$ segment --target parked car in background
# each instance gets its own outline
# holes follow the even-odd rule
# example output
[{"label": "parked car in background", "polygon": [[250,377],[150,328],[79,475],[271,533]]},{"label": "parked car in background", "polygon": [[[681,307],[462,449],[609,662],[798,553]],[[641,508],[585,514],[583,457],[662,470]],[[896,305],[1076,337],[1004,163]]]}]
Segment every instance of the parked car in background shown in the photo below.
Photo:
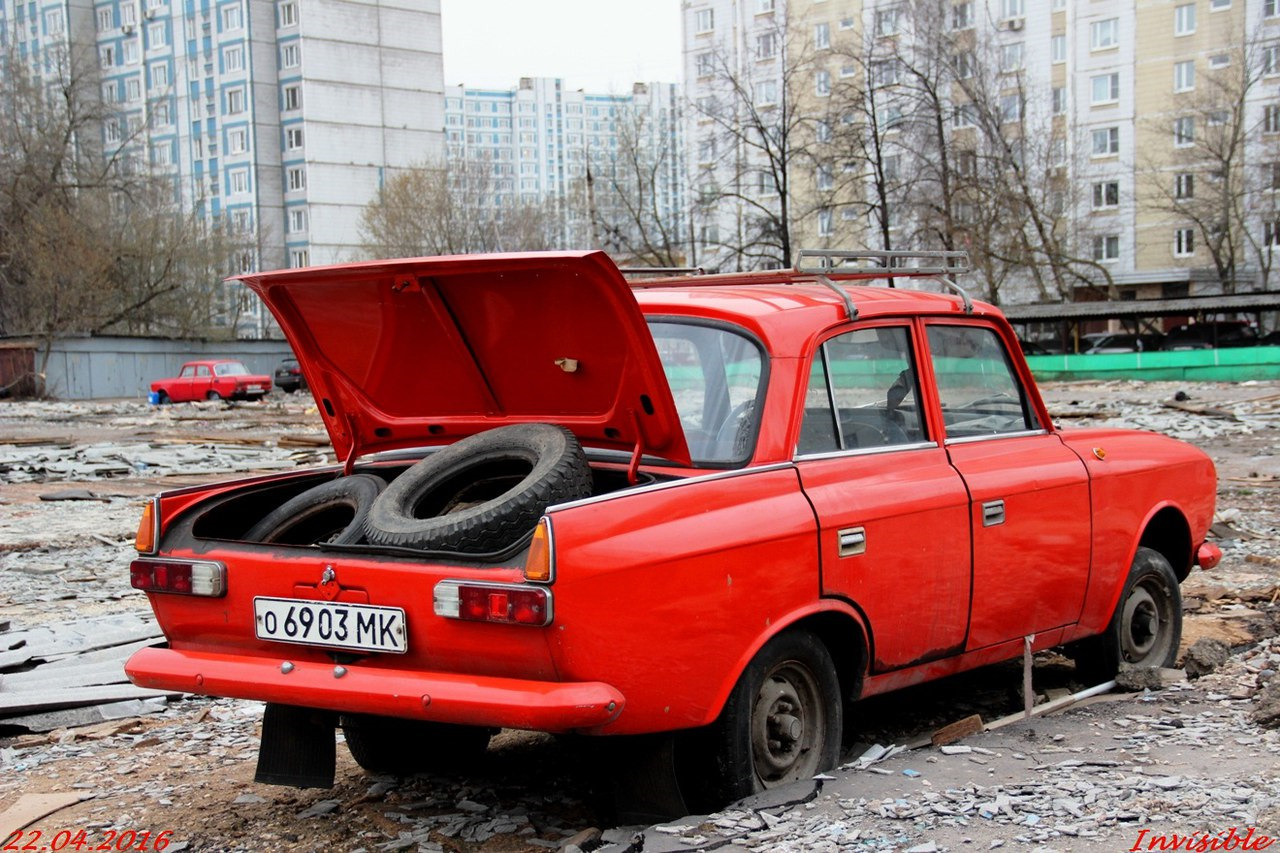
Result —
[{"label": "parked car in background", "polygon": [[302,373],[299,363],[296,358],[284,359],[275,369],[273,377],[275,384],[281,391],[291,394],[300,389],[305,390],[307,387],[305,378]]},{"label": "parked car in background", "polygon": [[1268,333],[1259,339],[1258,344],[1264,346],[1280,346],[1280,329],[1278,329]]},{"label": "parked car in background", "polygon": [[1092,333],[1081,337],[1080,350],[1081,354],[1106,354],[1140,352],[1160,349],[1161,335],[1141,335],[1129,333]]},{"label": "parked car in background", "polygon": [[[603,251],[406,259],[254,274],[241,277],[274,314],[307,372],[339,465],[171,490],[149,503],[139,527],[130,583],[146,593],[168,642],[135,653],[125,671],[138,686],[266,702],[257,780],[279,784],[332,785],[338,726],[356,763],[372,773],[411,773],[476,761],[498,728],[575,733],[627,744],[610,775],[664,814],[704,813],[750,793],[809,778],[836,765],[861,699],[1058,645],[1075,659],[1080,680],[1097,685],[1124,667],[1173,666],[1183,619],[1179,585],[1197,565],[1212,569],[1222,555],[1206,538],[1216,496],[1214,465],[1198,448],[1156,433],[1110,428],[1060,429],[1052,422],[1007,319],[948,280],[955,254],[800,252],[796,269],[627,281]],[[958,293],[885,287],[885,272]]]},{"label": "parked car in background", "polygon": [[1018,343],[1024,355],[1043,355],[1054,354],[1055,351],[1040,342],[1031,341],[1023,339],[1019,339]]},{"label": "parked car in background", "polygon": [[1184,350],[1252,346],[1257,344],[1259,340],[1256,329],[1244,321],[1212,321],[1203,323],[1183,324],[1167,333],[1162,348],[1166,350]]},{"label": "parked car in background", "polygon": [[266,395],[272,388],[272,377],[250,373],[243,363],[233,360],[202,360],[185,363],[176,377],[157,380],[151,383],[150,389],[156,396],[156,402],[161,404],[205,400],[257,400]]}]

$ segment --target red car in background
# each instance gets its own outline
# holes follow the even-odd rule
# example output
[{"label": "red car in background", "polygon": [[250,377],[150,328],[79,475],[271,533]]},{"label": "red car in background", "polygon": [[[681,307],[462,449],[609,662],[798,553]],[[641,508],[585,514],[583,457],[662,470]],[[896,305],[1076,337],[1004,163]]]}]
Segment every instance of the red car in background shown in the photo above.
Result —
[{"label": "red car in background", "polygon": [[219,359],[186,362],[177,377],[158,380],[151,383],[150,389],[156,396],[156,402],[161,404],[199,400],[258,400],[271,391],[272,381],[269,376],[250,373],[240,361]]}]

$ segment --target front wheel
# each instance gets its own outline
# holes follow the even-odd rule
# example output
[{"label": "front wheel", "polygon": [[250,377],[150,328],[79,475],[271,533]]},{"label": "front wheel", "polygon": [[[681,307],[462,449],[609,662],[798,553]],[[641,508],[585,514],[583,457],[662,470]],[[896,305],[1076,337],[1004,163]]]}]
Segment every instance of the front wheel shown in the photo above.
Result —
[{"label": "front wheel", "polygon": [[214,390],[209,390],[206,395],[206,399],[209,401],[219,401],[223,399],[222,395],[218,392]]},{"label": "front wheel", "polygon": [[747,667],[732,691],[719,720],[706,732],[713,753],[704,796],[717,807],[757,792],[814,776],[837,765],[843,724],[840,685],[832,658],[823,643],[811,633],[798,631],[781,634],[768,642]]},{"label": "front wheel", "polygon": [[1182,620],[1182,602],[1177,578],[1169,562],[1160,552],[1147,548],[1138,548],[1118,604],[1107,630],[1101,635],[1076,643],[1071,650],[1080,678],[1091,683],[1100,683],[1114,678],[1121,668],[1171,667],[1175,664],[1181,638]]}]

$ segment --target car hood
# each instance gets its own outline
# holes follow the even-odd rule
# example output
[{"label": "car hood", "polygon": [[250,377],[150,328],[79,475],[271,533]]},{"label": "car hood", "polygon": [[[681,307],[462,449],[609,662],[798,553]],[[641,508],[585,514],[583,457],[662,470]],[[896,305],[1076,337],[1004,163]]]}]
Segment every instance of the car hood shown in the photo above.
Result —
[{"label": "car hood", "polygon": [[263,299],[293,346],[340,459],[400,448],[448,443],[471,434],[511,423],[540,422],[559,424],[573,431],[585,445],[653,454],[680,464],[690,464],[689,453],[665,374],[642,314],[625,280],[604,252],[454,256],[398,260],[277,271],[236,277]]}]

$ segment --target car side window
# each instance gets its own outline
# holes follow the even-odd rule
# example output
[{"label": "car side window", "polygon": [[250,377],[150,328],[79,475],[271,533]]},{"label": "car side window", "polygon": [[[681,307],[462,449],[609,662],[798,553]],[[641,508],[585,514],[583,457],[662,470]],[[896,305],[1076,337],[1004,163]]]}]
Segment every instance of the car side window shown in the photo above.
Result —
[{"label": "car side window", "polygon": [[195,366],[185,366],[180,370],[179,378],[189,378],[195,375]]},{"label": "car side window", "polygon": [[927,334],[948,439],[1037,430],[1041,426],[1001,341],[995,330],[984,326],[930,325]]},{"label": "car side window", "polygon": [[207,377],[211,375],[209,367],[206,365],[202,365],[197,367],[196,375],[199,377]]},{"label": "car side window", "polygon": [[851,331],[824,342],[815,353],[805,400],[805,411],[797,448],[799,455],[910,444],[924,441],[926,437],[912,359],[909,330],[903,326],[885,326]]}]

